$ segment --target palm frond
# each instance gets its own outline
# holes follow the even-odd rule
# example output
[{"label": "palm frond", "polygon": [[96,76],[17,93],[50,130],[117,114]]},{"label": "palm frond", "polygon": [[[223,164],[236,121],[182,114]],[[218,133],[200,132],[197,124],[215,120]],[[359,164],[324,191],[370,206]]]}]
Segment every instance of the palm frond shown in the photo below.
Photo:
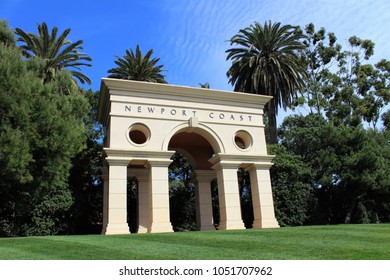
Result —
[{"label": "palm frond", "polygon": [[44,21],[42,24],[38,24],[38,34],[31,33],[27,33],[16,27],[15,33],[19,36],[17,40],[23,44],[19,47],[27,58],[34,56],[41,58],[46,64],[43,70],[44,77],[44,81],[49,82],[55,78],[57,72],[64,70],[69,70],[79,82],[91,84],[90,79],[80,72],[72,69],[80,70],[80,66],[85,66],[89,67],[92,65],[83,61],[91,62],[92,61],[91,57],[84,53],[78,51],[83,49],[82,45],[83,41],[79,40],[74,43],[67,39],[72,29],[67,29],[58,36],[58,27],[53,27],[50,33],[47,25]]},{"label": "palm frond", "polygon": [[150,82],[161,83],[167,83],[164,75],[162,75],[164,65],[156,65],[160,59],[158,58],[152,58],[153,53],[153,49],[150,50],[143,56],[142,52],[138,44],[135,51],[135,52],[131,49],[125,51],[125,55],[121,57],[116,56],[116,60],[113,62],[118,66],[115,68],[109,69],[108,72],[110,75],[108,77],[112,78],[134,80]]}]

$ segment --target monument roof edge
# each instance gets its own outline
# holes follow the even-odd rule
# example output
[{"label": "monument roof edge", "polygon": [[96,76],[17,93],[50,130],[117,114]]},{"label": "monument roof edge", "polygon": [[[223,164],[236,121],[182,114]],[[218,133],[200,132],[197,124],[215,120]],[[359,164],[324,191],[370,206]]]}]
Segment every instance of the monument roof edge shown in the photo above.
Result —
[{"label": "monument roof edge", "polygon": [[167,84],[144,82],[137,81],[106,78],[102,78],[101,87],[101,91],[106,91],[113,90],[126,92],[127,91],[149,93],[161,93],[172,96],[186,96],[186,97],[217,100],[247,102],[252,104],[256,103],[264,105],[272,99],[272,97],[265,95],[260,95],[247,93],[228,91],[224,90],[210,89],[192,87]]}]

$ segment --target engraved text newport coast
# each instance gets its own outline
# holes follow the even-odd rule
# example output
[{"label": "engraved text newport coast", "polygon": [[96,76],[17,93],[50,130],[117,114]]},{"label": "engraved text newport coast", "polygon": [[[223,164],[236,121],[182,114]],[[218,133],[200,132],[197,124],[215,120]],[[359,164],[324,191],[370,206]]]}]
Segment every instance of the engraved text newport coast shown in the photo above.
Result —
[{"label": "engraved text newport coast", "polygon": [[[199,110],[188,109],[178,108],[174,108],[150,106],[134,105],[124,105],[124,111],[133,113],[137,114],[141,114],[145,115],[145,114],[158,116],[165,117],[163,116],[180,117],[198,117]],[[247,121],[252,122],[254,116],[250,115],[237,113],[231,113],[216,111],[208,111],[206,114],[209,120],[217,120],[236,121],[240,122]]]}]

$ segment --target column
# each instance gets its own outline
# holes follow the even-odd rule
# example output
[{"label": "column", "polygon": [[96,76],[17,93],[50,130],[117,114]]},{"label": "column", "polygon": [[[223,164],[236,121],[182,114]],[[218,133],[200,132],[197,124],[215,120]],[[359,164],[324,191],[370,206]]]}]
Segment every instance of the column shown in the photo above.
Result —
[{"label": "column", "polygon": [[129,171],[129,174],[136,177],[138,182],[138,233],[147,233],[150,222],[149,195],[149,184],[148,169],[135,169]]},{"label": "column", "polygon": [[168,167],[172,160],[168,159],[166,160],[148,160],[149,172],[149,204],[150,222],[148,228],[148,232],[174,232],[170,222],[169,193]]},{"label": "column", "polygon": [[211,170],[195,170],[194,174],[196,198],[196,210],[197,230],[214,230],[213,220],[212,201],[211,186],[211,182],[216,176],[215,171]]},{"label": "column", "polygon": [[274,206],[273,202],[272,189],[269,171],[270,165],[266,165],[252,164],[246,169],[249,171],[250,175],[252,198],[254,217],[253,228],[278,228],[279,225],[275,217]]},{"label": "column", "polygon": [[106,223],[103,227],[103,234],[126,234],[130,233],[129,228],[127,221],[127,169],[128,161],[114,160],[108,161],[109,165],[108,172],[108,188],[106,196],[106,204],[107,218]]},{"label": "column", "polygon": [[225,163],[217,162],[212,168],[217,171],[217,177],[219,198],[220,214],[220,220],[219,229],[225,230],[226,229],[246,229],[242,220],[240,200],[238,181],[237,175],[238,165],[230,163]]}]

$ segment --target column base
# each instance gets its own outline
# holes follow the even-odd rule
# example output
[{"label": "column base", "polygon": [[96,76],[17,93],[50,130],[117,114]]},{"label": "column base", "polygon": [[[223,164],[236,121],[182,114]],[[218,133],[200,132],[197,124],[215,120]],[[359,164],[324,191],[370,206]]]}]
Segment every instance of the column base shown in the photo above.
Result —
[{"label": "column base", "polygon": [[253,228],[278,228],[280,227],[276,219],[258,219],[253,222]]},{"label": "column base", "polygon": [[235,221],[221,221],[218,227],[219,230],[226,230],[241,229],[245,229],[245,226],[242,220],[237,220]]},{"label": "column base", "polygon": [[154,223],[150,225],[149,224],[148,231],[150,233],[160,233],[173,232],[173,229],[171,223]]},{"label": "column base", "polygon": [[123,234],[130,234],[130,232],[129,227],[127,223],[123,224],[109,224],[105,227],[103,227],[102,234],[105,235]]},{"label": "column base", "polygon": [[143,226],[139,226],[137,233],[141,234],[146,233],[148,232],[148,228]]},{"label": "column base", "polygon": [[197,229],[200,231],[215,230],[215,229],[214,225],[203,225],[199,228]]}]

